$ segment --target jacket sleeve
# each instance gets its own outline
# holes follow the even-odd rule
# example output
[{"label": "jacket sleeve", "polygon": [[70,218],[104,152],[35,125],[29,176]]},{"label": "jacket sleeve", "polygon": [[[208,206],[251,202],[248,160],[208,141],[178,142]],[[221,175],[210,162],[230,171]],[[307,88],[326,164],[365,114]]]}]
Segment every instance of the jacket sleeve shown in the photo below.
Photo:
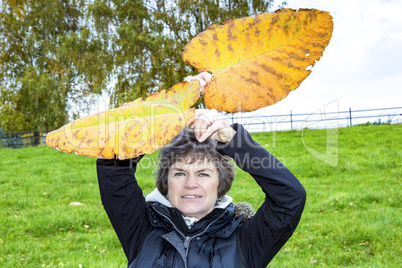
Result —
[{"label": "jacket sleeve", "polygon": [[113,160],[97,159],[97,172],[101,198],[104,208],[121,243],[129,263],[132,262],[139,252],[143,242],[152,228],[149,222],[146,210],[146,203],[142,191],[137,182],[134,176],[136,170],[136,166],[141,157],[127,160]]},{"label": "jacket sleeve", "polygon": [[256,181],[262,189],[265,194],[265,201],[258,210],[253,218],[240,225],[238,231],[238,238],[240,242],[241,251],[243,259],[249,267],[265,267],[282,247],[291,236],[299,222],[304,207],[306,196],[304,188],[293,174],[279,161],[261,146],[254,141],[246,130],[240,125],[236,124],[232,127],[236,130],[236,134],[228,144],[218,143],[217,151],[232,157],[240,168],[250,174]]}]

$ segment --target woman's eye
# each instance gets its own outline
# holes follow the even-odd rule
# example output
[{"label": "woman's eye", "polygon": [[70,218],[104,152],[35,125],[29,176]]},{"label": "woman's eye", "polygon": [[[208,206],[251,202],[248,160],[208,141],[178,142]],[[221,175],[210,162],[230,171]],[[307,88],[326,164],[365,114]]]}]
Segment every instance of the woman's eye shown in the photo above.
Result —
[{"label": "woman's eye", "polygon": [[209,174],[205,173],[200,173],[199,176],[204,177],[209,177]]},{"label": "woman's eye", "polygon": [[186,175],[182,172],[177,172],[179,173],[175,173],[175,176],[182,176]]}]

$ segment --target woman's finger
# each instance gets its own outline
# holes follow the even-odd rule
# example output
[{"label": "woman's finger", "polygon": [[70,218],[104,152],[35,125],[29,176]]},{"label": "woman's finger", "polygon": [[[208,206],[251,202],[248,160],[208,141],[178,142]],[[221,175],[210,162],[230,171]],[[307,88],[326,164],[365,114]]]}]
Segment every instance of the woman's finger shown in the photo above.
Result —
[{"label": "woman's finger", "polygon": [[213,109],[214,110],[202,109],[196,109],[195,112],[195,119],[193,124],[191,125],[194,127],[195,133],[197,140],[204,133],[207,127],[213,123],[214,119],[215,116],[216,118],[217,111]]},{"label": "woman's finger", "polygon": [[222,119],[222,116],[214,109],[210,110],[206,109],[202,110],[196,110],[196,114],[195,123],[194,125],[196,138],[198,139],[203,135],[207,128],[211,125],[216,121]]},{"label": "woman's finger", "polygon": [[203,120],[196,120],[194,126],[194,130],[195,136],[197,140],[201,137],[208,127],[208,124]]},{"label": "woman's finger", "polygon": [[234,130],[231,128],[229,123],[225,117],[214,109],[210,110],[206,109],[197,109],[195,113],[195,120],[193,124],[195,136],[198,141],[202,142],[209,138],[219,141],[224,142],[228,142],[232,138]]},{"label": "woman's finger", "polygon": [[222,122],[220,121],[215,121],[213,124],[208,127],[207,128],[203,133],[198,139],[199,142],[202,142],[206,140],[207,138],[216,139],[216,132],[220,129],[221,129]]}]

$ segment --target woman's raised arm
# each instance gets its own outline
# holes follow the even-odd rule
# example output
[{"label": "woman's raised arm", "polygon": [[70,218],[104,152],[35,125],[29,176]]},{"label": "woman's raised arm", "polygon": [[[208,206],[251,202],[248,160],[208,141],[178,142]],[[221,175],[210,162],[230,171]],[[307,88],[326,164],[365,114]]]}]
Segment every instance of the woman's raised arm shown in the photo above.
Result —
[{"label": "woman's raised arm", "polygon": [[129,263],[134,259],[140,250],[142,243],[152,228],[149,222],[146,210],[146,203],[142,191],[137,182],[134,175],[138,163],[142,156],[133,159],[123,160],[115,160],[97,159],[97,170],[101,199],[105,210],[121,243]]},{"label": "woman's raised arm", "polygon": [[262,189],[266,196],[265,200],[252,219],[248,220],[239,227],[238,232],[238,237],[244,261],[251,267],[265,267],[291,236],[299,222],[304,207],[306,196],[304,188],[293,174],[278,160],[265,149],[252,139],[248,132],[240,125],[235,125],[232,127],[236,130],[236,134],[228,144],[219,143],[217,148],[220,153],[225,154],[233,158],[238,166],[243,170],[249,173],[256,181]]}]

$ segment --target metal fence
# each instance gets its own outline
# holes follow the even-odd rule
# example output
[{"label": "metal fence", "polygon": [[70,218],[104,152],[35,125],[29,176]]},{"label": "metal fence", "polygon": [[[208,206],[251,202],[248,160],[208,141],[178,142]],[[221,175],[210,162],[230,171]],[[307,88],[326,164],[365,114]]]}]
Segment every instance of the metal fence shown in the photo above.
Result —
[{"label": "metal fence", "polygon": [[49,132],[45,130],[33,130],[35,131],[13,132],[0,132],[0,148],[20,148],[36,146],[43,145],[47,142],[45,141],[46,137],[46,134]]},{"label": "metal fence", "polygon": [[[334,128],[345,127],[360,124],[395,124],[402,123],[402,107],[392,107],[388,108],[371,109],[359,110],[353,110],[350,108],[346,111],[324,112],[318,111],[310,113],[293,114],[291,110],[289,114],[263,116],[259,115],[245,116],[242,113],[227,115],[233,123],[239,123],[243,125],[251,132],[265,132],[281,130],[289,130],[309,128],[311,129],[328,128]],[[34,146],[44,145],[47,131],[43,130],[39,131],[35,131],[15,132],[0,132],[0,148],[20,148]]]},{"label": "metal fence", "polygon": [[306,113],[294,114],[291,110],[289,114],[271,115],[256,115],[248,116],[244,114],[235,114],[229,115],[229,119],[231,119],[232,123],[240,123],[251,132],[265,132],[281,130],[300,130],[306,128],[316,129],[325,128],[333,128],[346,127],[361,124],[397,124],[402,122],[402,107],[390,107],[388,108],[369,109],[359,110],[353,110],[350,108],[346,111],[340,111],[322,112],[320,109],[312,113]]}]

